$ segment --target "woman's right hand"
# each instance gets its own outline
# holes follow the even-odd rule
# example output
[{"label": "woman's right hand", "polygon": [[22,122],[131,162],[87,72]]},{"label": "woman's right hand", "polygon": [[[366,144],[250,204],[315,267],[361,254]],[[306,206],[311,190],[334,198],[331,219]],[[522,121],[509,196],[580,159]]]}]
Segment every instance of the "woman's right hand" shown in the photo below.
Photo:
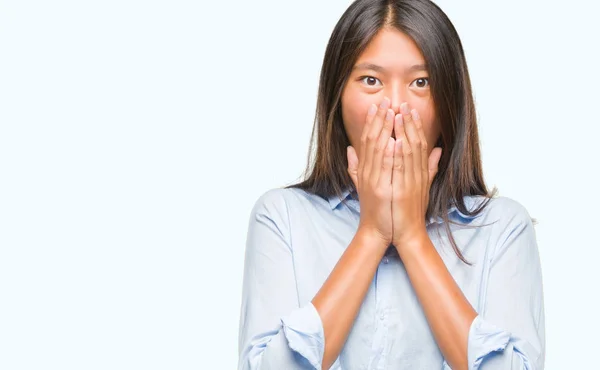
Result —
[{"label": "woman's right hand", "polygon": [[386,247],[391,243],[393,235],[392,214],[392,178],[393,158],[395,141],[391,136],[394,125],[394,113],[390,106],[390,101],[386,96],[378,109],[375,103],[370,107],[362,133],[360,145],[360,158],[358,158],[355,149],[351,146],[347,147],[348,165],[348,172],[358,192],[360,205],[360,220],[358,229],[380,238]]}]

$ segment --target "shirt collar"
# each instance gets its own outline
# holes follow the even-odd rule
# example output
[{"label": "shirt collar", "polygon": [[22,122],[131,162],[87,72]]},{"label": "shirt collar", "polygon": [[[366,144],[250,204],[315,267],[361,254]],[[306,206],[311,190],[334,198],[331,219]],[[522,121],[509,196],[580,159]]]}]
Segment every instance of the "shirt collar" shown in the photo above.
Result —
[{"label": "shirt collar", "polygon": [[356,192],[351,192],[350,188],[346,188],[342,193],[342,197],[340,198],[336,195],[335,194],[329,197],[328,200],[330,206],[332,210],[336,208],[342,201],[342,199],[351,199],[351,194]]},{"label": "shirt collar", "polygon": [[[359,202],[350,195],[357,193],[354,191],[352,191],[348,188],[342,192],[342,198],[333,195],[328,198],[328,202],[332,210],[338,207],[341,203],[343,198],[351,202]],[[454,214],[459,216],[461,218],[468,220],[472,220],[477,217],[481,215],[481,213],[474,215],[468,215],[463,213],[453,204],[448,210],[448,214],[449,216]],[[468,209],[472,209],[473,202],[475,197],[465,196],[465,203]],[[437,220],[432,216],[429,220],[428,224],[431,223],[442,223],[443,219],[438,216]]]}]

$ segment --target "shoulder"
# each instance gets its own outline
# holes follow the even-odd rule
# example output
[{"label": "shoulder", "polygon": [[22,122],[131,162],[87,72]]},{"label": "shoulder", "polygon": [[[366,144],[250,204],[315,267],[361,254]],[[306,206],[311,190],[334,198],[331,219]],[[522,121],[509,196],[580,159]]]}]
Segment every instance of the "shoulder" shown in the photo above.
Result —
[{"label": "shoulder", "polygon": [[491,239],[494,243],[494,250],[493,255],[495,259],[503,255],[509,250],[520,255],[524,253],[536,253],[537,246],[534,221],[526,207],[520,202],[512,198],[504,196],[498,196],[490,199],[485,211],[484,224],[493,224],[491,231],[493,235]]},{"label": "shoulder", "polygon": [[259,195],[257,199],[254,203],[252,210],[252,216],[261,214],[273,216],[277,215],[281,216],[287,213],[287,205],[285,191],[286,189],[277,188],[273,188],[266,191]]},{"label": "shoulder", "polygon": [[[301,189],[293,188],[272,188],[259,195],[252,208],[249,219],[249,233],[253,233],[257,228],[262,229],[265,227],[273,231],[291,245],[291,240],[292,229],[300,222],[308,218],[297,215],[305,213],[310,217],[314,212],[307,212],[302,210],[312,209],[313,202],[327,202],[322,199]],[[314,198],[321,199],[320,201]]]},{"label": "shoulder", "polygon": [[261,194],[255,202],[252,211],[252,215],[261,214],[277,217],[281,220],[288,220],[290,212],[301,208],[307,208],[307,206],[317,204],[326,205],[327,200],[298,188],[272,188]]},{"label": "shoulder", "polygon": [[[520,202],[512,198],[504,196],[495,196],[497,197],[490,198],[488,203],[482,212],[487,220],[488,221],[496,222],[502,225],[513,225],[518,224],[531,223],[532,219],[526,207]],[[483,202],[488,198],[480,197],[476,197],[478,202]]]}]

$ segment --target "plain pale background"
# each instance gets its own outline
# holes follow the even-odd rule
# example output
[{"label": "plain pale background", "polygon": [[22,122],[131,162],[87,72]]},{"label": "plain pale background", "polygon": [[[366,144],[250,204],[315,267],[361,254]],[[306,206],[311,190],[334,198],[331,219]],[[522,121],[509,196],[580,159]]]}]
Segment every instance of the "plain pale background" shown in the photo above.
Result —
[{"label": "plain pale background", "polygon": [[[0,369],[234,369],[237,364],[237,340],[245,242],[249,212],[261,193],[297,180],[304,170],[315,105],[319,71],[328,37],[350,1],[234,1],[220,2],[176,1],[1,1],[0,10]],[[463,40],[477,104],[486,184],[522,203],[538,221],[537,233],[545,283],[547,369],[589,368],[597,351],[600,242],[595,227],[598,208],[596,145],[599,131],[598,8],[593,1],[506,1],[487,4],[473,0],[437,1],[451,19]]]}]

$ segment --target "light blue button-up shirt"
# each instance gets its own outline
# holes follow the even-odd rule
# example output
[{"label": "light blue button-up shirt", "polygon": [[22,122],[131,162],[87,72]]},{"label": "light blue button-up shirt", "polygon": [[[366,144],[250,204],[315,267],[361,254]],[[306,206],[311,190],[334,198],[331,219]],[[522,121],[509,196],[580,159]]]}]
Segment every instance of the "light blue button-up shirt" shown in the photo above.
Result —
[{"label": "light blue button-up shirt", "polygon": [[[347,190],[344,194],[347,206],[336,196],[325,199],[298,189],[271,189],[260,197],[252,209],[247,236],[239,337],[239,370],[262,369],[281,370],[304,369],[321,369],[324,350],[324,334],[321,319],[311,301],[323,284],[357,231],[360,211],[359,202]],[[454,207],[449,210],[449,219],[467,225],[488,225],[477,227],[466,227],[450,224],[457,245],[472,267],[459,260],[451,246],[441,218],[427,221],[428,234],[449,271],[478,315],[471,325],[468,338],[468,369],[543,369],[545,353],[545,326],[541,270],[534,226],[526,209],[519,203],[507,197],[495,197],[478,216],[467,216]],[[431,331],[402,261],[392,246],[381,261],[343,348],[331,369],[356,370],[361,369],[449,369]],[[467,208],[472,211],[484,198],[480,196],[465,197]]]}]

